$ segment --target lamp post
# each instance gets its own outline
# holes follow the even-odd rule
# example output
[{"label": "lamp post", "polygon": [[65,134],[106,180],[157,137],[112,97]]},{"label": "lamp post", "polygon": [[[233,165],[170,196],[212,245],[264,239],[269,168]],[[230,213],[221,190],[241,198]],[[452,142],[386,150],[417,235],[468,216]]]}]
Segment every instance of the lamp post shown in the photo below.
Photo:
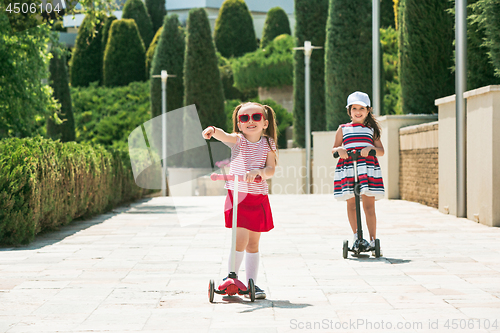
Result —
[{"label": "lamp post", "polygon": [[292,49],[297,50],[304,50],[305,72],[305,134],[306,156],[306,194],[310,194],[310,179],[311,169],[311,146],[310,137],[311,133],[310,122],[310,59],[313,49],[320,49],[323,47],[312,46],[311,41],[304,41],[304,47],[296,47]]},{"label": "lamp post", "polygon": [[176,77],[176,75],[168,75],[167,70],[162,70],[160,75],[153,75],[152,78],[161,78],[162,84],[162,185],[161,183],[162,196],[167,196],[166,189],[166,184],[167,162],[167,119],[166,115],[167,103],[167,89],[166,91],[167,83],[167,77]]},{"label": "lamp post", "polygon": [[372,73],[373,99],[374,115],[379,117],[380,113],[381,105],[380,94],[381,90],[380,83],[380,20],[380,0],[372,0]]},{"label": "lamp post", "polygon": [[457,158],[456,162],[457,170],[457,217],[467,217],[466,186],[466,132],[466,101],[463,96],[466,90],[467,78],[467,0],[455,0],[456,12],[455,16],[456,32],[456,43],[455,47],[456,61],[455,81],[456,99],[456,150]]}]

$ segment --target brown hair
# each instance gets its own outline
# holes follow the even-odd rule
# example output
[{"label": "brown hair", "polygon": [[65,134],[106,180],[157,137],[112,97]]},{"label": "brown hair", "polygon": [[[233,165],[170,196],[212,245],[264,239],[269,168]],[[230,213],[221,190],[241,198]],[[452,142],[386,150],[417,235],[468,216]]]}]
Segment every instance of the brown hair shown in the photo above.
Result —
[{"label": "brown hair", "polygon": [[[372,113],[372,107],[367,107],[368,113],[368,114],[364,122],[364,125],[373,129],[374,133],[374,141],[380,139],[381,131],[380,127],[378,123],[374,117]],[[349,105],[347,112],[349,116],[350,118],[351,116],[351,111],[352,105]]]},{"label": "brown hair", "polygon": [[[248,104],[253,104],[258,106],[263,109],[264,119],[268,121],[268,127],[264,131],[264,135],[267,138],[272,138],[274,141],[277,148],[277,142],[278,128],[276,123],[276,119],[275,112],[271,107],[267,105],[263,105],[259,103],[252,102],[248,102],[244,103],[238,105],[233,112],[233,117],[232,115],[233,123],[233,133],[241,133],[238,127],[238,113],[240,109],[244,106]],[[272,148],[268,139],[268,144],[271,149]]]}]

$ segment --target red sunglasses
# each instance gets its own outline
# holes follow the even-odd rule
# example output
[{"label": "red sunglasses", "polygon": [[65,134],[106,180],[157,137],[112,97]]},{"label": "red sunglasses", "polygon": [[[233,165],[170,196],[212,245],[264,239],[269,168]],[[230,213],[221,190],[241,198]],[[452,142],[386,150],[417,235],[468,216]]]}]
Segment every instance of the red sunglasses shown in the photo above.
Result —
[{"label": "red sunglasses", "polygon": [[[257,122],[261,121],[262,117],[263,117],[263,113],[253,113],[251,117],[253,121]],[[243,115],[239,115],[238,118],[241,123],[245,123],[249,121],[250,120],[250,116],[246,114],[241,114]]]}]

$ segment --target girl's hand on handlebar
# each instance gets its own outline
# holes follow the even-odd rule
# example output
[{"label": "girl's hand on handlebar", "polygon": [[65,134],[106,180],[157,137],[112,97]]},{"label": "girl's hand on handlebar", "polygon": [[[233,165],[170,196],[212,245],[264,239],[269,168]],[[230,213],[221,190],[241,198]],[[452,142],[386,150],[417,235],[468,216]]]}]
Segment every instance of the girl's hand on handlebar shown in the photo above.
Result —
[{"label": "girl's hand on handlebar", "polygon": [[347,150],[345,148],[341,148],[341,147],[337,149],[337,151],[339,155],[340,158],[344,159],[348,159],[349,157],[347,153]]},{"label": "girl's hand on handlebar", "polygon": [[210,126],[206,128],[202,133],[203,138],[208,140],[209,139],[212,137],[215,132],[214,127],[212,126]]},{"label": "girl's hand on handlebar", "polygon": [[246,172],[244,176],[244,180],[245,182],[250,183],[254,182],[255,179],[258,175],[259,177],[259,170],[252,170],[247,172]]},{"label": "girl's hand on handlebar", "polygon": [[371,150],[375,150],[374,147],[371,146],[363,148],[360,152],[360,155],[363,157],[368,157]]}]

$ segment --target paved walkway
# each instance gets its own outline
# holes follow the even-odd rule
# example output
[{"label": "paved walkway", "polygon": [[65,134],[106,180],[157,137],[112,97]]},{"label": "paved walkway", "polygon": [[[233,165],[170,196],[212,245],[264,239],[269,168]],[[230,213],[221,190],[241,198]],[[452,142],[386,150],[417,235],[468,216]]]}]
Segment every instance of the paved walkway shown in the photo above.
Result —
[{"label": "paved walkway", "polygon": [[384,257],[342,258],[342,242],[345,237],[351,240],[344,203],[335,201],[330,195],[270,196],[276,228],[261,238],[261,261],[258,285],[266,290],[269,298],[252,303],[240,297],[225,298],[215,294],[215,304],[208,303],[207,286],[210,279],[219,280],[225,276],[230,245],[230,232],[222,227],[222,197],[177,198],[177,215],[171,198],[152,198],[90,220],[75,222],[57,232],[46,233],[26,247],[0,249],[0,332],[313,332],[500,332],[500,229],[487,227],[468,220],[442,214],[434,209],[411,202],[382,200],[377,203],[379,231]]}]

